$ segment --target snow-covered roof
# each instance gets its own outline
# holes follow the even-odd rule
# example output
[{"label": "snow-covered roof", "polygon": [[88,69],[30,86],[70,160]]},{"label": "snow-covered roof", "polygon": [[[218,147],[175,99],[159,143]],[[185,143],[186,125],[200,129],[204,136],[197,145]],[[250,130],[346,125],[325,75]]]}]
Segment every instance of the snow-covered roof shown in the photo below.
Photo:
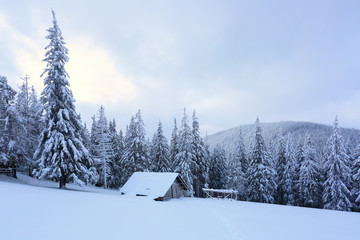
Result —
[{"label": "snow-covered roof", "polygon": [[213,192],[222,193],[229,193],[229,194],[233,193],[234,194],[238,194],[238,191],[237,190],[227,189],[214,189],[202,188],[203,191]]},{"label": "snow-covered roof", "polygon": [[179,174],[178,173],[164,172],[135,172],[123,186],[120,191],[127,195],[140,195],[152,197],[153,199],[164,196],[171,186]]}]

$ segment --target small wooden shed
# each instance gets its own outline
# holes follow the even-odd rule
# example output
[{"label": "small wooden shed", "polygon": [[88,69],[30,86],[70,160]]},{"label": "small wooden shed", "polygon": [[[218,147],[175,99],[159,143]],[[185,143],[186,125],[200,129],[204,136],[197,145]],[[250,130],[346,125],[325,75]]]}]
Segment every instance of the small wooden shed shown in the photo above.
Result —
[{"label": "small wooden shed", "polygon": [[157,201],[162,201],[174,198],[187,197],[191,196],[190,190],[184,181],[178,173],[166,172],[135,172],[124,185],[120,190],[122,194],[136,196],[142,196],[149,197]]}]

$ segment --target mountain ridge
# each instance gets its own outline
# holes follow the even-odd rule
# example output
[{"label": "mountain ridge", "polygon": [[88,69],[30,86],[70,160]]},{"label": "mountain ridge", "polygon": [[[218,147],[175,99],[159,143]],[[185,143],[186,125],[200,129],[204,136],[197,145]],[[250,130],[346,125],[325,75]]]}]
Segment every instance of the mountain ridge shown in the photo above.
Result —
[{"label": "mountain ridge", "polygon": [[[310,134],[314,143],[318,154],[322,155],[322,150],[331,134],[333,126],[324,124],[302,121],[279,121],[281,122],[261,123],[260,124],[263,130],[263,134],[267,144],[277,145],[277,143],[279,136],[285,137],[289,134],[293,138],[295,147],[299,142],[303,141],[306,133]],[[244,139],[244,143],[248,152],[250,149],[250,145],[254,137],[255,131],[255,124],[245,124],[218,132],[214,134],[207,136],[206,141],[212,150],[217,145],[222,146],[228,155],[235,152],[237,138],[241,130]],[[360,130],[353,128],[345,128],[341,127],[341,133],[345,140],[349,145],[350,149],[354,149],[359,144],[360,136]]]}]

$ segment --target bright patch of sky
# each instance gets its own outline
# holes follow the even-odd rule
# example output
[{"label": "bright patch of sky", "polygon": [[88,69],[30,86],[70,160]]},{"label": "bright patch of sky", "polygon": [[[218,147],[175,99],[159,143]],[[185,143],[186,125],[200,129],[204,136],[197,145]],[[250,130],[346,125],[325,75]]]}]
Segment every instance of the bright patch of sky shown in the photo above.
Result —
[{"label": "bright patch of sky", "polygon": [[148,133],[150,139],[160,119],[168,135],[172,131],[174,116],[180,121],[184,106],[190,116],[195,108],[202,132],[210,134],[242,124],[253,123],[258,115],[262,122],[293,120],[298,121],[308,121],[331,124],[337,114],[342,126],[360,128],[360,113],[357,109],[360,104],[360,27],[360,1],[175,1],[47,1],[43,0],[27,1],[14,0],[0,2],[0,74],[8,77],[10,84],[15,88],[21,82],[20,78],[27,74],[31,76],[31,80],[40,94],[44,81],[39,77],[46,65],[42,61],[45,52],[47,28],[52,24],[51,8],[55,10],[59,24],[70,52],[70,62],[66,65],[78,112],[90,124],[90,117],[97,113],[100,104],[104,105],[107,117],[116,119],[119,128],[125,129],[132,116],[141,108]]}]

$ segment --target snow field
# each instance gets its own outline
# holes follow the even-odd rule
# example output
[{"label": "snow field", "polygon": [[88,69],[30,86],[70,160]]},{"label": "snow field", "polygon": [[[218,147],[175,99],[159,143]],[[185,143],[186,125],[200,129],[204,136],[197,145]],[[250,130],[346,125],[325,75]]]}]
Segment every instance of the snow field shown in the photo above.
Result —
[{"label": "snow field", "polygon": [[101,191],[97,189],[101,193],[79,191],[75,189],[61,190],[50,187],[39,187],[0,181],[0,203],[2,207],[0,218],[0,239],[32,240],[65,239],[155,239],[207,239],[222,240],[231,239],[245,240],[282,239],[286,240],[307,239],[341,240],[356,239],[360,222],[360,213],[355,213],[314,209],[213,199],[194,199],[186,198],[164,202],[157,202],[145,197],[131,197],[121,196],[118,191]]}]

